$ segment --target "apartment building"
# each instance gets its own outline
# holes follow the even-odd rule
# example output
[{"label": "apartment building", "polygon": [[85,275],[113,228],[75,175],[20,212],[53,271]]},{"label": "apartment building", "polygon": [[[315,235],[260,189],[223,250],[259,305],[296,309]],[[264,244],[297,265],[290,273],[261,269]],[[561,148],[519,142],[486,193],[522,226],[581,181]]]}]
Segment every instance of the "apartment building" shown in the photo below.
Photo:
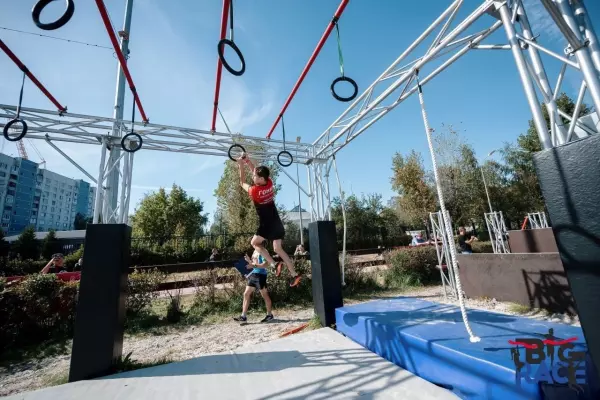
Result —
[{"label": "apartment building", "polygon": [[14,158],[4,154],[0,154],[0,208],[2,212],[1,226],[6,235],[19,234],[26,227],[32,225],[40,232],[52,230],[70,230],[74,228],[75,216],[79,213],[86,217],[93,215],[95,188],[85,181],[72,179],[54,172],[40,168],[37,163],[20,158]]}]

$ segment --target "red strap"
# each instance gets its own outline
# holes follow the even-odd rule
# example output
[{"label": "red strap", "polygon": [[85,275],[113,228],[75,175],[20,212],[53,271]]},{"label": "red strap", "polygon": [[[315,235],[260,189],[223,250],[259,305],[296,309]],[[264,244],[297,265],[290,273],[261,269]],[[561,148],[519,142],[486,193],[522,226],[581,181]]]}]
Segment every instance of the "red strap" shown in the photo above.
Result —
[{"label": "red strap", "polygon": [[290,103],[317,57],[334,27],[341,16],[349,1],[350,0],[342,0],[335,13],[333,18],[329,23],[325,31],[308,61],[303,70],[275,121],[266,137],[270,138],[272,134],[282,117]]},{"label": "red strap", "polygon": [[145,113],[140,100],[125,59],[120,49],[118,41],[114,32],[103,0],[95,0],[103,21],[116,54],[119,60],[120,65],[127,80],[142,118],[143,122],[147,124],[148,119]]},{"label": "red strap", "polygon": [[[220,87],[222,71],[222,63],[219,57],[217,57],[217,67],[216,80],[214,100],[214,105],[212,119],[211,131],[216,131],[216,124],[218,105],[220,91]],[[228,21],[229,12],[230,4],[230,0],[223,0],[223,4],[221,24],[220,39],[221,40],[226,38],[227,25]]]},{"label": "red strap", "polygon": [[0,47],[7,55],[27,76],[58,109],[59,113],[63,113],[67,111],[67,108],[61,105],[50,93],[42,84],[29,70],[13,52],[8,48],[4,42],[0,38]]}]

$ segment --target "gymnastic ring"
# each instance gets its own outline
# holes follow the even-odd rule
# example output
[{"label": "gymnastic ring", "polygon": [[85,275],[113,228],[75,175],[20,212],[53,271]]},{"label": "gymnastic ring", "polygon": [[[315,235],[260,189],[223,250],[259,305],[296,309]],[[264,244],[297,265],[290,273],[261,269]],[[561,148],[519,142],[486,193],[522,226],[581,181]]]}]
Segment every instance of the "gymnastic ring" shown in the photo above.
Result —
[{"label": "gymnastic ring", "polygon": [[[333,96],[339,101],[344,102],[348,102],[353,100],[357,96],[358,92],[358,85],[353,79],[346,76],[342,76],[335,79],[332,83],[330,88]],[[335,90],[335,85],[340,82],[346,82],[350,83],[353,87],[354,91],[350,96],[346,97],[342,97],[337,94]]]},{"label": "gymnastic ring", "polygon": [[[13,142],[16,142],[21,140],[26,134],[28,130],[28,126],[26,122],[23,120],[19,118],[14,118],[5,125],[3,129],[3,134],[6,140]],[[15,123],[19,123],[19,122],[22,124],[23,128],[21,132],[18,136],[10,138],[9,134],[9,130]]]},{"label": "gymnastic ring", "polygon": [[[131,153],[133,153],[141,149],[143,140],[142,139],[141,135],[138,134],[138,133],[132,132],[123,137],[121,141],[121,145],[124,151]],[[133,136],[137,139],[138,145],[138,146],[133,149],[132,149],[125,145],[126,140],[130,140],[128,141],[131,142],[131,139],[127,139]]]},{"label": "gymnastic ring", "polygon": [[[286,167],[290,166],[293,162],[293,157],[291,153],[285,150],[283,151],[282,151],[278,154],[277,159],[278,162],[281,166]],[[283,155],[288,155],[290,160],[289,163],[284,163],[281,161],[281,157]]]},{"label": "gymnastic ring", "polygon": [[229,148],[228,153],[229,158],[233,161],[238,161],[232,155],[232,151],[234,148],[238,148],[241,149],[242,153],[244,153],[246,152],[245,148],[241,145],[237,144],[234,144]]},{"label": "gymnastic ring", "polygon": [[43,9],[54,0],[39,0],[34,6],[32,10],[32,17],[34,22],[37,27],[43,30],[55,30],[65,25],[72,17],[74,13],[74,0],[66,0],[66,9],[64,13],[60,18],[53,22],[47,23],[42,23],[40,20],[40,16]]},{"label": "gymnastic ring", "polygon": [[[244,74],[246,66],[245,65],[245,60],[241,51],[234,42],[228,39],[221,39],[218,44],[218,55],[224,67],[232,74],[236,76],[240,76]],[[241,63],[241,69],[238,71],[234,70],[226,61],[224,56],[224,52],[225,44],[232,48],[239,58]]]}]

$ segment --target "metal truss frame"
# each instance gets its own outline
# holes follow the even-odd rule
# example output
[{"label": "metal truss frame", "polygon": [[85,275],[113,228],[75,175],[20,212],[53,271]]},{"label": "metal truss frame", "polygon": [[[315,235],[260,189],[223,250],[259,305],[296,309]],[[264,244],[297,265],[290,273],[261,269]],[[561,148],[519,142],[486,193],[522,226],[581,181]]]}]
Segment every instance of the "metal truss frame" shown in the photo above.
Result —
[{"label": "metal truss frame", "polygon": [[[449,251],[449,245],[455,245],[454,241],[449,242],[447,237],[445,223],[441,211],[430,213],[430,219],[432,228],[433,240],[435,241],[435,245],[438,262],[437,268],[439,269],[443,286],[445,298],[447,299],[449,289],[450,292],[450,296],[454,298],[458,298],[458,293],[455,281],[454,271],[451,265],[451,257]],[[441,238],[442,243],[438,244],[438,238]],[[451,225],[452,223],[449,215],[447,215]]]},{"label": "metal truss frame", "polygon": [[[598,133],[581,122],[579,115],[585,94],[589,93],[595,109],[600,111],[600,45],[582,0],[541,0],[567,40],[568,46],[563,56],[540,45],[531,27],[521,0],[484,0],[461,21],[455,20],[465,0],[455,0],[359,97],[312,143],[285,142],[286,149],[296,156],[294,161],[307,166],[307,187],[303,186],[283,168],[284,173],[308,196],[311,220],[331,219],[331,194],[329,180],[331,168],[336,167],[334,155],[418,90],[414,78],[418,70],[422,87],[471,50],[508,50],[512,53],[543,148],[558,146],[583,135]],[[101,145],[99,171],[111,171],[108,179],[99,172],[96,204],[104,204],[98,208],[105,222],[127,221],[127,203],[131,190],[133,155],[123,154],[120,143],[123,135],[131,131],[131,123],[122,119],[124,78],[119,68],[114,118],[109,118],[66,113],[61,116],[56,112],[23,107],[21,115],[30,124],[28,138],[44,140],[50,143],[65,142]],[[278,153],[283,149],[283,142],[271,139],[156,124],[134,123],[133,129],[143,137],[143,150],[163,151],[204,155],[226,156],[230,146],[237,143],[262,148],[256,155],[260,161],[275,161]],[[567,67],[581,71],[583,77],[574,113],[570,115],[558,108],[556,101]],[[563,64],[555,85],[551,85],[542,60],[541,54],[560,60]],[[121,52],[128,53],[132,0],[127,0]],[[481,43],[503,25],[508,43]],[[467,30],[484,16],[491,16],[490,25],[485,29],[473,32]],[[17,107],[0,105],[0,118],[13,118]],[[538,92],[550,115],[551,123],[548,130],[543,117]],[[422,55],[415,55],[415,50],[429,37],[430,43]],[[110,151],[108,164],[105,154]]]},{"label": "metal truss frame", "polygon": [[549,226],[545,212],[537,212],[533,213],[528,213],[527,217],[532,229],[538,229],[549,228]]},{"label": "metal truss frame", "polygon": [[484,216],[494,254],[511,253],[507,244],[507,237],[508,233],[503,216],[502,211],[494,211],[496,212],[485,213]]}]

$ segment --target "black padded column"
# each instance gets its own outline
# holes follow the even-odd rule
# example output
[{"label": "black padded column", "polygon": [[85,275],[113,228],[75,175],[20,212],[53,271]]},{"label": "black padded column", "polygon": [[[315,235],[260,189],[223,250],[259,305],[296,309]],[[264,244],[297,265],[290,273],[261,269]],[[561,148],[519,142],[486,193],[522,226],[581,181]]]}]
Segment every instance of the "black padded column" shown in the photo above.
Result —
[{"label": "black padded column", "polygon": [[341,275],[337,247],[335,222],[331,221],[318,221],[309,223],[309,230],[310,252],[312,275],[312,288],[315,313],[318,315],[322,326],[330,326],[335,323],[335,309],[343,306]]},{"label": "black padded column", "polygon": [[561,259],[569,282],[589,351],[595,365],[600,365],[600,319],[597,314],[600,309],[600,136],[596,135],[555,148],[542,151],[536,154],[534,158],[537,172]]},{"label": "black padded column", "polygon": [[130,262],[131,228],[125,224],[87,224],[82,271],[75,324],[69,380],[71,382],[107,375],[116,361],[121,358],[125,317],[125,305],[127,285],[127,275]]}]

